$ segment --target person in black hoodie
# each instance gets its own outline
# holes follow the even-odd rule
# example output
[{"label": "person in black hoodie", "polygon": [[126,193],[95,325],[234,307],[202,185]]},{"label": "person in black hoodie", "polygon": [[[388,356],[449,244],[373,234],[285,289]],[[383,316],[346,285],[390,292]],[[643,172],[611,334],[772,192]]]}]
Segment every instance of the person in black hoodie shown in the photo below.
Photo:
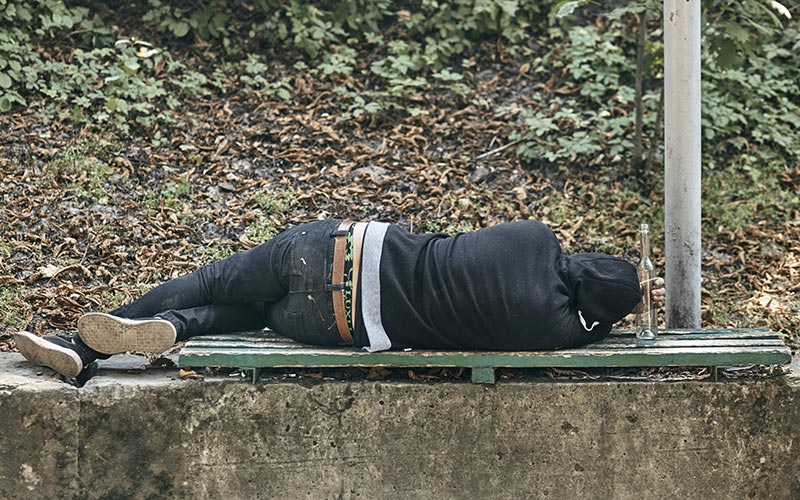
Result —
[{"label": "person in black hoodie", "polygon": [[[642,298],[635,267],[623,259],[599,253],[564,254],[552,230],[540,222],[528,220],[501,224],[477,231],[457,234],[411,234],[398,226],[379,222],[355,223],[333,219],[297,226],[254,248],[202,267],[194,272],[159,285],[135,301],[108,313],[87,313],[79,319],[77,336],[40,337],[26,331],[15,334],[16,346],[29,362],[50,367],[67,377],[76,377],[94,360],[127,351],[161,352],[193,336],[269,328],[298,341],[318,345],[347,345],[374,351],[405,347],[480,350],[547,350],[580,346],[607,337],[613,324],[632,312]],[[663,279],[656,281],[652,298],[659,304],[664,298]]]}]

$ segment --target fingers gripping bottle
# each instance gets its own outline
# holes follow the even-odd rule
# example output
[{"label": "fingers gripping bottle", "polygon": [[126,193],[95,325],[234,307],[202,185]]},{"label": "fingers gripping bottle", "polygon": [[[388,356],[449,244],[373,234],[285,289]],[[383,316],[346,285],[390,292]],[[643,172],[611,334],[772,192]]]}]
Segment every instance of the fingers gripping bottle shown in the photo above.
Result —
[{"label": "fingers gripping bottle", "polygon": [[646,340],[654,340],[657,335],[657,310],[653,304],[652,295],[653,284],[656,278],[655,268],[650,258],[649,232],[649,228],[648,224],[641,224],[640,229],[640,243],[641,257],[637,268],[638,276],[642,292],[642,301],[636,311],[635,324],[635,330],[636,338]]}]

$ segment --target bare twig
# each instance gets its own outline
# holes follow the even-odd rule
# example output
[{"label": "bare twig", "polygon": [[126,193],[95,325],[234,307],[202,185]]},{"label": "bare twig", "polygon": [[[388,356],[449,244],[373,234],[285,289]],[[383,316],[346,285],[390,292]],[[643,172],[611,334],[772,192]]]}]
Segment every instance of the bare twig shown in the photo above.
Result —
[{"label": "bare twig", "polygon": [[518,139],[507,144],[494,149],[477,156],[476,159],[480,160],[500,152],[521,142],[522,142],[522,139]]}]

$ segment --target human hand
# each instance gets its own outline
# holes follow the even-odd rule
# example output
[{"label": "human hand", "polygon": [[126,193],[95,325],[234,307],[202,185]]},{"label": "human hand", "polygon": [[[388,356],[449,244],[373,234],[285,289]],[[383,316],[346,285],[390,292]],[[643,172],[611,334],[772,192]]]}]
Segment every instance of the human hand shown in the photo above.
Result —
[{"label": "human hand", "polygon": [[655,307],[663,307],[665,300],[666,291],[665,290],[665,281],[662,277],[657,277],[654,281],[651,290],[651,298],[653,302]]},{"label": "human hand", "polygon": [[[656,277],[651,288],[651,298],[654,308],[660,308],[664,306],[666,292],[665,287],[665,282],[664,278]],[[624,319],[627,321],[634,321],[635,315],[642,304],[641,302],[634,307],[634,308]]]}]

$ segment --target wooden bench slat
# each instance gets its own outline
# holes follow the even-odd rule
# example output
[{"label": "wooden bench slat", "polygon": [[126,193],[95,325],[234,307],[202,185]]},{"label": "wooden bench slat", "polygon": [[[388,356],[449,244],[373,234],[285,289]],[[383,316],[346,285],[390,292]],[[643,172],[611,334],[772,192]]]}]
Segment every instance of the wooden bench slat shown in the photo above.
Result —
[{"label": "wooden bench slat", "polygon": [[[726,339],[759,338],[774,339],[778,338],[778,334],[767,329],[731,329],[727,330],[704,330],[700,332],[684,330],[660,330],[659,339],[667,338],[696,339]],[[274,332],[266,331],[253,332],[224,335],[212,335],[194,338],[190,342],[239,340],[250,341],[257,341],[283,343],[291,340],[278,336]],[[613,331],[605,341],[622,338],[632,338],[633,333],[629,331],[618,331]]]},{"label": "wooden bench slat", "polygon": [[[717,339],[724,338],[728,339],[743,338],[779,338],[778,334],[770,330],[764,329],[732,329],[728,330],[704,330],[700,332],[687,330],[660,330],[658,333],[659,338],[709,339]],[[612,331],[608,339],[632,337],[633,331]]]},{"label": "wooden bench slat", "polygon": [[[767,346],[778,347],[786,345],[780,340],[776,339],[712,339],[708,340],[688,339],[660,339],[656,345],[660,347],[744,347]],[[221,339],[222,340],[199,340],[191,342],[193,348],[260,349],[299,349],[311,347],[303,344],[289,342],[272,342],[266,343],[256,340],[251,341],[246,339],[236,340]],[[630,338],[628,339],[611,339],[588,346],[585,348],[608,348],[627,349],[648,346],[647,341]]]},{"label": "wooden bench slat", "polygon": [[257,340],[249,341],[245,339],[239,340],[230,340],[222,339],[220,340],[198,340],[191,343],[192,347],[217,347],[240,348],[263,349],[288,349],[309,347],[311,346],[290,342],[265,342]]}]

